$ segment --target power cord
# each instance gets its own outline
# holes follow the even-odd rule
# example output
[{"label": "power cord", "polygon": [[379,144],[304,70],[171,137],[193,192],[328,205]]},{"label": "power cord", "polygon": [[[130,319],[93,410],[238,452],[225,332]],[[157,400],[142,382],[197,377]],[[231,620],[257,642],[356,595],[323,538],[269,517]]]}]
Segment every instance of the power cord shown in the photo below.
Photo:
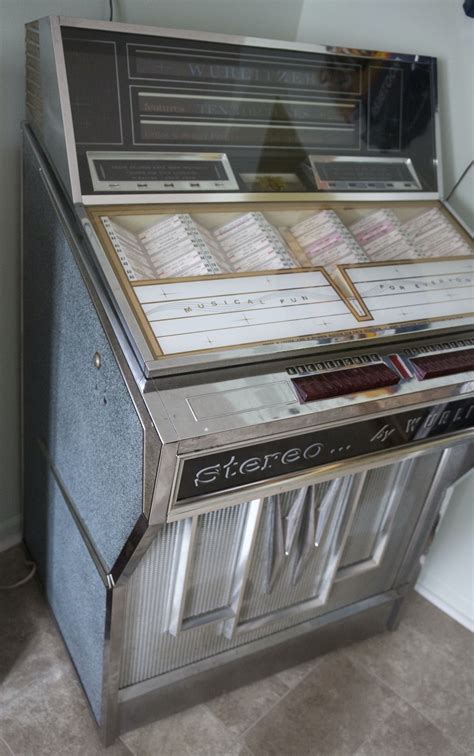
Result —
[{"label": "power cord", "polygon": [[18,588],[22,586],[28,582],[32,579],[36,572],[36,564],[30,561],[25,561],[25,566],[31,568],[30,571],[26,577],[20,580],[13,584],[9,585],[0,585],[0,590],[13,590]]},{"label": "power cord", "polygon": [[109,0],[109,22],[111,22],[113,21],[114,13],[114,0]]}]

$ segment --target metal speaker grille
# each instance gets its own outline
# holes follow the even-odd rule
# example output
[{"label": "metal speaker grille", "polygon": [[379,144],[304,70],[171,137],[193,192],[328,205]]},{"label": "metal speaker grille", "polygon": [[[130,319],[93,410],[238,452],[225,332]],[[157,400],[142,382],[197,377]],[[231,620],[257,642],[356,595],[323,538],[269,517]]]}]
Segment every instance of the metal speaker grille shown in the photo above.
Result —
[{"label": "metal speaker grille", "polygon": [[[321,549],[315,548],[300,578],[295,584],[294,577],[298,555],[298,549],[291,549],[288,555],[282,555],[282,564],[273,586],[268,586],[268,574],[270,570],[268,563],[268,547],[272,522],[272,508],[276,505],[270,498],[264,502],[264,510],[262,516],[262,524],[258,533],[256,546],[249,573],[249,578],[242,609],[242,619],[245,620],[267,614],[278,609],[302,602],[317,595],[319,582],[324,568],[324,558]],[[282,515],[286,517],[298,490],[282,495],[283,500]],[[313,487],[315,491],[315,506],[321,503],[330,483],[323,483]],[[334,512],[329,515],[325,530],[329,530]]]},{"label": "metal speaker grille", "polygon": [[[326,483],[192,517],[163,526],[130,579],[128,586],[120,682],[122,688],[163,674],[275,634],[325,613],[331,600],[331,588],[340,568],[371,559],[379,541],[383,546],[391,531],[387,514],[395,511],[397,523],[408,485],[434,464],[431,455],[416,462],[410,473],[410,461],[369,471],[365,474],[334,479]],[[404,559],[402,550],[391,555],[386,579],[382,557],[379,590],[385,590],[392,585],[393,565]],[[359,582],[348,598],[352,603],[367,595],[365,583]],[[416,503],[419,512],[424,502],[424,493]]]},{"label": "metal speaker grille", "polygon": [[344,568],[371,559],[376,548],[379,530],[387,508],[390,504],[390,495],[389,484],[393,478],[394,470],[399,467],[400,463],[390,465],[372,470],[368,473],[351,528],[348,536],[339,567]]},{"label": "metal speaker grille", "polygon": [[[188,520],[163,526],[131,578],[128,587],[120,686],[125,687],[288,628],[324,611],[321,607],[264,623],[262,627],[249,630],[230,638],[225,635],[225,619],[186,628],[186,620],[226,606],[230,602],[236,562],[245,524],[251,505],[246,503],[198,516],[189,573],[190,577],[185,598],[184,623],[181,630],[175,634],[170,633],[179,561],[182,554],[183,533]],[[296,556],[292,553],[271,591],[266,591],[267,580],[262,557],[267,545],[268,525],[264,517],[259,521],[252,561],[246,580],[244,613],[241,618],[259,616],[278,608],[298,603],[314,596],[323,567],[318,548],[306,563],[303,571],[295,586],[292,578]],[[333,505],[324,524],[324,537],[334,537],[330,532],[334,525]],[[314,501],[321,502],[330,484],[324,483],[317,487]],[[285,496],[284,515],[297,492]],[[263,506],[271,506],[268,500]]]},{"label": "metal speaker grille", "polygon": [[[242,534],[246,511],[245,506],[227,508],[198,517],[196,540],[194,546],[190,570],[190,579],[187,591],[184,614],[185,618],[196,616],[230,604],[234,570]],[[224,554],[227,569],[222,569],[221,561]]]}]

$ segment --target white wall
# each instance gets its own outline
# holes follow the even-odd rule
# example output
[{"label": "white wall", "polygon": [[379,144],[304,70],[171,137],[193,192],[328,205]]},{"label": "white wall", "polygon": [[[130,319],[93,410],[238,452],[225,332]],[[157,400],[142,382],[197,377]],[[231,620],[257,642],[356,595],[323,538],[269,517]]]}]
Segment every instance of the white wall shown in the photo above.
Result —
[{"label": "white wall", "polygon": [[427,555],[417,586],[417,591],[474,632],[474,564],[473,560],[474,546],[474,472],[471,472],[461,479],[454,488],[445,515],[440,524],[435,540]]},{"label": "white wall", "polygon": [[[19,540],[21,535],[19,451],[19,245],[20,167],[20,125],[24,112],[24,23],[48,15],[59,15],[103,19],[108,18],[108,0],[0,0],[0,149],[1,163],[0,186],[0,550]],[[197,0],[116,0],[116,20],[136,23],[247,35],[288,39],[295,39],[303,0]]]}]

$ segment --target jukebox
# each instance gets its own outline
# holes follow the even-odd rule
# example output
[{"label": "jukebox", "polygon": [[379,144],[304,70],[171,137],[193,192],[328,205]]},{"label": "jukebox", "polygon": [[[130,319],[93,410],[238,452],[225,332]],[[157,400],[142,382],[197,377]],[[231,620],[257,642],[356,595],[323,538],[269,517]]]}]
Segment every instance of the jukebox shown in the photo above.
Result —
[{"label": "jukebox", "polygon": [[413,585],[447,491],[467,470],[473,422],[472,244],[467,232],[441,202],[435,58],[343,49],[52,17],[26,26],[27,118],[23,158],[24,444],[25,542],[36,562],[49,601],[92,710],[107,739],[151,717],[159,717],[342,643],[396,626],[405,596]]}]

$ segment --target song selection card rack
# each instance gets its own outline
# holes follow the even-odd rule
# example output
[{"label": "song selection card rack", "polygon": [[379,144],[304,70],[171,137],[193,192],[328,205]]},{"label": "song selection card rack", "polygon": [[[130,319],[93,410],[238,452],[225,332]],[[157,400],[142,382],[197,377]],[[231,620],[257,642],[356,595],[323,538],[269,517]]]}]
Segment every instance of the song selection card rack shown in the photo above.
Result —
[{"label": "song selection card rack", "polygon": [[359,263],[340,265],[332,277],[321,267],[210,275],[189,278],[134,281],[128,279],[100,219],[104,212],[95,208],[90,214],[110,261],[155,358],[248,346],[331,336],[342,332],[394,326],[467,316],[472,314],[472,288],[474,281],[474,256],[393,261],[381,263]]}]

